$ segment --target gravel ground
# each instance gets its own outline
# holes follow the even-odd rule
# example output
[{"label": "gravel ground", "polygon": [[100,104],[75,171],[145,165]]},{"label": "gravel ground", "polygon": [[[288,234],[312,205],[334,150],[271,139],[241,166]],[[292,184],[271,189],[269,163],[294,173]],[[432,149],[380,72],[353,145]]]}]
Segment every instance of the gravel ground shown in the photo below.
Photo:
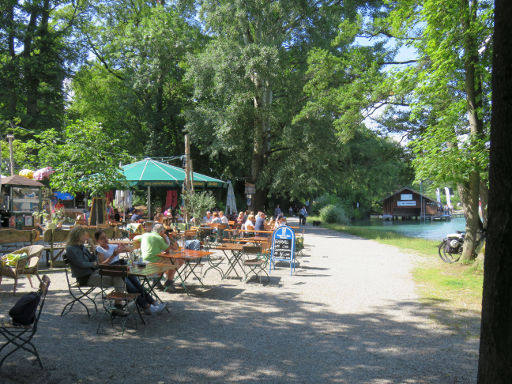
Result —
[{"label": "gravel ground", "polygon": [[[18,352],[6,361],[0,371],[0,383],[175,383],[243,382],[248,383],[475,383],[478,355],[478,339],[470,334],[478,334],[479,318],[461,317],[432,303],[419,303],[410,273],[415,256],[375,242],[308,226],[306,233],[306,248],[294,275],[290,276],[290,268],[284,264],[271,273],[271,282],[261,285],[254,280],[244,283],[237,280],[220,280],[215,272],[209,271],[205,279],[206,288],[194,288],[189,296],[183,293],[161,293],[162,299],[167,302],[170,312],[147,317],[147,325],[127,330],[123,336],[106,322],[103,335],[95,334],[99,316],[88,319],[84,310],[75,307],[71,313],[61,319],[60,310],[69,299],[63,272],[51,272],[52,283],[35,342],[46,369],[40,370],[34,359],[27,354]],[[6,314],[16,299],[11,294],[12,280],[5,277],[0,289],[0,314]],[[29,280],[22,278],[19,291],[30,291]],[[452,326],[463,322],[464,328]]]}]

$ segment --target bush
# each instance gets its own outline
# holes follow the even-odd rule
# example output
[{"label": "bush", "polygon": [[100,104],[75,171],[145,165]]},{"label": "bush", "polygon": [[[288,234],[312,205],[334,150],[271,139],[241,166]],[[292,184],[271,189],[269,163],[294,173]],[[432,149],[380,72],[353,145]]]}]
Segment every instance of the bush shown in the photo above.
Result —
[{"label": "bush", "polygon": [[350,221],[346,214],[344,209],[340,206],[330,204],[320,209],[320,217],[323,221],[328,223],[349,224]]},{"label": "bush", "polygon": [[337,196],[326,193],[315,199],[315,200],[312,205],[312,209],[311,213],[313,214],[317,214],[325,207],[329,205],[340,206],[341,204],[341,199]]}]

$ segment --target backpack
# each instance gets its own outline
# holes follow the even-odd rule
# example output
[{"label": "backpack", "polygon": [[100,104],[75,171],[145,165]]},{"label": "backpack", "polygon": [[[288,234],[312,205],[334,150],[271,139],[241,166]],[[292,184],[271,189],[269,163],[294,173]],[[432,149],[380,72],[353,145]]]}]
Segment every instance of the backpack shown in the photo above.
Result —
[{"label": "backpack", "polygon": [[26,326],[34,323],[37,309],[41,296],[40,292],[34,292],[23,295],[16,303],[10,310],[8,314],[12,317],[13,325],[22,325]]},{"label": "backpack", "polygon": [[199,240],[187,240],[185,243],[185,249],[196,250],[200,250],[200,247],[201,245]]}]

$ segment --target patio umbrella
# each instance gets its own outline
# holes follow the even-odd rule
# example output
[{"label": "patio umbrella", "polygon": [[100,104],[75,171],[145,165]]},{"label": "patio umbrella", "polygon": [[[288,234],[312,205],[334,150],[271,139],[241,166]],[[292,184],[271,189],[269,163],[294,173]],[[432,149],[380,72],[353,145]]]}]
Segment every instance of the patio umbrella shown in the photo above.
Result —
[{"label": "patio umbrella", "polygon": [[226,204],[226,213],[233,214],[237,212],[235,195],[234,192],[231,181],[228,181],[227,201]]},{"label": "patio umbrella", "polygon": [[[128,165],[122,166],[122,171],[129,185],[133,186],[148,187],[148,211],[150,216],[150,186],[159,186],[178,187],[182,186],[185,180],[185,170],[181,168],[147,158],[145,159]],[[193,183],[194,187],[213,188],[222,188],[227,185],[224,181],[194,172],[193,175]]]}]

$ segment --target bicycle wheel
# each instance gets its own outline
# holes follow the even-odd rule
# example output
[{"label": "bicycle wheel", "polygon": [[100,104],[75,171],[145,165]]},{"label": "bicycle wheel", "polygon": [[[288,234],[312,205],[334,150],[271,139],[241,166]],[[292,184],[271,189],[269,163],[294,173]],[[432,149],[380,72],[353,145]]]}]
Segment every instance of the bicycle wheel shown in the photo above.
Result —
[{"label": "bicycle wheel", "polygon": [[448,263],[452,263],[456,262],[460,259],[461,255],[462,254],[456,253],[451,253],[446,250],[448,244],[448,240],[444,240],[439,246],[438,248],[438,252],[440,257],[444,262]]},{"label": "bicycle wheel", "polygon": [[445,240],[441,242],[441,243],[438,247],[438,252],[439,256],[443,262],[449,263],[449,262],[445,255],[446,255],[446,249],[445,251],[446,244],[446,240]]}]

